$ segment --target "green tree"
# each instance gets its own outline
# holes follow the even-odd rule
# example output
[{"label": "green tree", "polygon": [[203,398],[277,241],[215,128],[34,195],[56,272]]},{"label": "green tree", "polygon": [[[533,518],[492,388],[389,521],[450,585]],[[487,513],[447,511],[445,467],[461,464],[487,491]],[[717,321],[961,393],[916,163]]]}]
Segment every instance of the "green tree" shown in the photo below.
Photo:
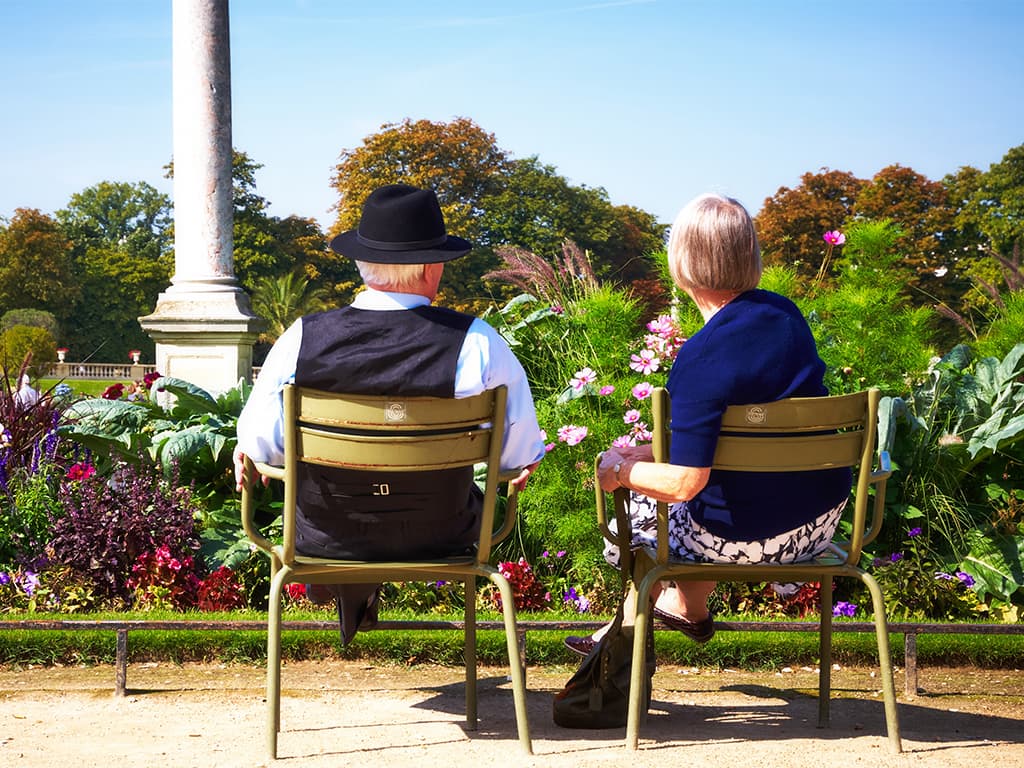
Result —
[{"label": "green tree", "polygon": [[104,181],[71,196],[66,207],[56,212],[56,216],[64,232],[73,242],[78,255],[93,247],[116,247],[138,258],[154,260],[168,257],[172,244],[171,234],[172,208],[170,197],[145,182],[132,183]]},{"label": "green tree", "polygon": [[44,310],[22,309],[5,311],[0,318],[0,332],[17,325],[44,328],[56,339],[59,333],[59,326],[53,313]]},{"label": "green tree", "polygon": [[168,285],[173,265],[171,221],[172,209],[170,198],[145,182],[131,183],[105,181],[72,196],[67,206],[56,214],[65,233],[74,242],[75,272],[81,291],[65,341],[73,358],[87,358],[99,353],[101,359],[128,360],[128,350],[136,348],[151,354],[154,344],[139,326],[137,318],[152,311],[160,291]]},{"label": "green tree", "polygon": [[296,320],[301,316],[324,310],[327,306],[325,302],[327,290],[313,286],[308,278],[297,272],[292,272],[282,276],[260,278],[253,293],[252,300],[253,311],[261,318],[267,322],[267,330],[259,336],[261,342],[272,343]]},{"label": "green tree", "polygon": [[990,166],[989,170],[978,177],[978,186],[961,213],[960,222],[974,224],[991,242],[993,248],[998,254],[1009,255],[1015,243],[1022,239],[1024,232],[1024,144],[1009,150],[1001,161]]},{"label": "green tree", "polygon": [[47,310],[53,313],[65,328],[71,319],[80,288],[73,274],[72,245],[55,220],[36,209],[19,208],[6,226],[0,227],[0,307]]}]

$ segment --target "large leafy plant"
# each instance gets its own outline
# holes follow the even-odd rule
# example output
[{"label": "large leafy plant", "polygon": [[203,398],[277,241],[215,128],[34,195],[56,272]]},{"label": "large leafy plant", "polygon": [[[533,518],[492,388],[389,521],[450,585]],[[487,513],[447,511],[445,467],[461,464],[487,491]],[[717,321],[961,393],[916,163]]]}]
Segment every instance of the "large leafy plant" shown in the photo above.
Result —
[{"label": "large leafy plant", "polygon": [[932,367],[926,379],[905,398],[884,397],[880,408],[880,434],[888,445],[895,466],[887,512],[896,531],[908,524],[923,527],[936,554],[946,563],[956,564],[974,579],[978,592],[1003,602],[1020,601],[1024,590],[1024,496],[1020,486],[1024,461],[1024,344],[1017,344],[1003,360],[992,357],[973,360],[968,347],[959,345]]}]

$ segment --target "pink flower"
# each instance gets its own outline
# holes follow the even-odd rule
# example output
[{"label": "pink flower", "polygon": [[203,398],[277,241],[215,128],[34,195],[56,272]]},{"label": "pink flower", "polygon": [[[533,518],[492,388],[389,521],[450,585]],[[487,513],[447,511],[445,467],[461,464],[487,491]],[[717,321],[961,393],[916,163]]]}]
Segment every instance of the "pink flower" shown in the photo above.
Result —
[{"label": "pink flower", "polygon": [[836,229],[835,231],[827,231],[823,236],[824,241],[831,246],[842,246],[845,242],[845,235]]},{"label": "pink flower", "polygon": [[633,446],[635,446],[635,439],[628,435],[624,435],[616,438],[612,441],[612,446],[618,448]]},{"label": "pink flower", "polygon": [[631,409],[626,412],[623,417],[623,421],[627,424],[631,424],[639,421],[641,415],[639,411],[635,409]]},{"label": "pink flower", "polygon": [[547,453],[551,451],[556,447],[556,443],[552,442],[551,443],[547,443],[545,446],[545,453]]},{"label": "pink flower", "polygon": [[660,362],[655,351],[648,349],[644,349],[639,354],[635,354],[631,356],[630,368],[645,375],[647,375],[659,369]]},{"label": "pink flower", "polygon": [[631,436],[635,440],[650,441],[652,437],[652,434],[644,422],[638,422],[632,426]]},{"label": "pink flower", "polygon": [[591,368],[588,367],[576,372],[570,381],[570,385],[574,390],[579,391],[583,390],[587,385],[596,381],[597,375]]},{"label": "pink flower", "polygon": [[566,425],[559,428],[558,433],[559,441],[567,443],[569,445],[577,445],[585,439],[588,433],[588,428],[584,426],[572,425]]},{"label": "pink flower", "polygon": [[635,385],[632,389],[632,393],[635,398],[642,400],[650,396],[653,391],[653,386],[648,382],[642,382]]},{"label": "pink flower", "polygon": [[612,385],[606,385],[600,388],[599,394],[602,396],[606,396],[611,394],[615,391],[615,387]]},{"label": "pink flower", "polygon": [[666,337],[674,334],[676,330],[674,320],[668,315],[659,315],[656,319],[649,322],[646,327],[650,331],[661,336]]}]

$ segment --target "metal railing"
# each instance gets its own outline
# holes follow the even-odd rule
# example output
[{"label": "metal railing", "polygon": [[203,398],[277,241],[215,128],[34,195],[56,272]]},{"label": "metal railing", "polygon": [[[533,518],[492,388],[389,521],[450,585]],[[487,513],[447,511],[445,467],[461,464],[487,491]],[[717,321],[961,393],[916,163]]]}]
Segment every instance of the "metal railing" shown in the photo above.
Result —
[{"label": "metal railing", "polygon": [[[126,694],[128,656],[128,635],[130,631],[167,630],[266,631],[266,621],[251,620],[235,621],[173,620],[31,620],[0,621],[0,630],[38,631],[43,630],[107,630],[116,632],[115,692],[119,697]],[[914,697],[919,691],[918,678],[917,637],[927,634],[1024,635],[1024,624],[973,624],[892,622],[888,624],[889,635],[904,635],[905,694]],[[715,621],[715,629],[719,631],[771,632],[818,632],[819,624],[815,621]],[[517,643],[525,669],[526,633],[537,631],[570,631],[574,633],[590,632],[604,625],[602,621],[518,621]],[[377,630],[464,630],[464,622],[439,620],[403,620],[399,621],[380,621]],[[282,631],[338,631],[337,620],[329,621],[282,621]],[[873,633],[875,628],[872,622],[843,622],[832,622],[833,633]],[[504,631],[504,624],[500,621],[476,621],[477,629]],[[667,629],[659,622],[655,622],[656,628]]]}]

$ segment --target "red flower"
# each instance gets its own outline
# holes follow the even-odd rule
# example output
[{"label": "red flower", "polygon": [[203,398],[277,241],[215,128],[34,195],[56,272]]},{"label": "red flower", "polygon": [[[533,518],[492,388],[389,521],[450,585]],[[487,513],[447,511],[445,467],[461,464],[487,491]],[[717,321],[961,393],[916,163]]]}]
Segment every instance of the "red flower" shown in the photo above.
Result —
[{"label": "red flower", "polygon": [[144,375],[143,386],[148,390],[156,380],[163,376],[158,372],[154,371]]},{"label": "red flower", "polygon": [[105,389],[101,396],[102,398],[110,400],[116,400],[121,398],[124,393],[124,384],[120,383],[115,383]]},{"label": "red flower", "polygon": [[90,464],[83,462],[78,462],[70,467],[65,475],[69,480],[78,481],[92,477],[96,472],[95,468]]},{"label": "red flower", "polygon": [[306,592],[305,585],[300,583],[290,583],[285,585],[284,590],[287,595],[294,600],[305,596]]}]

